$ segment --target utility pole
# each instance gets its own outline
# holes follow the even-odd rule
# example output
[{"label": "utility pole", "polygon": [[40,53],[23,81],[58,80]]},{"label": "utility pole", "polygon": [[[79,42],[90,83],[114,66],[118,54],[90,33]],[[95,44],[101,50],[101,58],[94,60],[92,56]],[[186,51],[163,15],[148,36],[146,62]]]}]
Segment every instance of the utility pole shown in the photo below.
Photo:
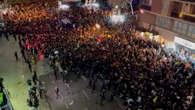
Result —
[{"label": "utility pole", "polygon": [[127,0],[127,2],[129,2],[131,8],[131,12],[133,16],[134,15],[133,4],[133,0]]}]

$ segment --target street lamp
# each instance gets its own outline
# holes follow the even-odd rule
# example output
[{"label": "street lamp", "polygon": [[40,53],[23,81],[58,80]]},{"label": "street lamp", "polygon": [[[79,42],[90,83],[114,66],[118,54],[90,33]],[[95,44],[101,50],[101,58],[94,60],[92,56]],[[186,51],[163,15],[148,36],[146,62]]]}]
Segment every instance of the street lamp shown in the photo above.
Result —
[{"label": "street lamp", "polygon": [[98,24],[95,24],[95,26],[98,30],[99,29],[102,27]]}]

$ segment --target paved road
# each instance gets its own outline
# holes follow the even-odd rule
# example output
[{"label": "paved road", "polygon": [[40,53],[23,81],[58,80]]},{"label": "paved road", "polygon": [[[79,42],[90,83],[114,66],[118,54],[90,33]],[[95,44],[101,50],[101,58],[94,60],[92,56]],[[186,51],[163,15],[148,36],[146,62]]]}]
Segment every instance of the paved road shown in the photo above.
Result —
[{"label": "paved road", "polygon": [[[73,81],[70,86],[70,87],[64,83],[60,80],[55,81],[52,73],[47,64],[46,59],[41,62],[40,62],[34,67],[36,70],[40,79],[44,82],[44,84],[47,89],[47,99],[45,98],[40,100],[40,105],[39,110],[120,110],[120,108],[116,102],[110,102],[106,101],[104,106],[100,106],[99,103],[99,92],[91,93],[91,90],[86,88],[87,82],[86,78],[82,78],[78,80],[73,80]],[[4,77],[4,84],[6,88],[7,89],[8,89],[11,95],[11,102],[14,108],[14,110],[30,110],[26,103],[26,99],[28,98],[27,93],[27,91],[26,80],[30,79],[32,75],[29,71],[27,66],[21,58],[21,55],[19,55],[20,59],[17,63],[14,56],[14,52],[17,51],[19,52],[19,48],[18,43],[14,41],[15,40],[11,38],[9,42],[4,39],[5,38],[0,38],[0,77]],[[55,91],[54,91],[56,87],[59,87],[60,91],[60,96],[57,100],[56,98]]]},{"label": "paved road", "polygon": [[[55,81],[54,78],[53,74],[48,74],[50,75],[45,75],[40,77],[43,82],[44,80],[45,85],[48,89],[47,94],[48,98],[48,102],[53,106],[51,106],[52,110],[122,110],[116,102],[112,102],[106,101],[105,102],[103,106],[100,105],[100,101],[99,92],[97,92],[101,89],[99,87],[98,90],[93,93],[91,93],[91,89],[88,89],[87,86],[87,80],[84,78],[78,79],[74,78],[77,76],[72,75],[73,79],[68,85],[61,80],[62,79]],[[58,87],[60,91],[60,97],[56,99],[55,88]]]}]

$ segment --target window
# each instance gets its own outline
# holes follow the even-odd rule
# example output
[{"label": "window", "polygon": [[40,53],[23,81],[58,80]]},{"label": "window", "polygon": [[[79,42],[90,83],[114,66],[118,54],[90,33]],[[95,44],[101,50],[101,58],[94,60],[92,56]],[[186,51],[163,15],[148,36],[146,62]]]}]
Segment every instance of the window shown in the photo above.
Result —
[{"label": "window", "polygon": [[173,31],[177,32],[181,34],[186,34],[187,33],[188,25],[188,24],[177,21],[174,22]]},{"label": "window", "polygon": [[152,4],[152,0],[143,0],[142,5],[144,5],[151,6]]},{"label": "window", "polygon": [[178,22],[180,21],[175,21],[173,27],[173,31],[177,32],[178,33],[188,36],[192,38],[195,38],[195,25],[190,25],[186,23]]},{"label": "window", "polygon": [[186,34],[187,32],[188,25],[184,23],[180,23],[182,24],[181,28],[181,32],[182,34]]},{"label": "window", "polygon": [[168,5],[165,1],[163,4],[163,10],[168,11]]},{"label": "window", "polygon": [[156,21],[156,25],[157,25],[161,27],[166,28],[168,29],[170,24],[170,19],[166,17],[158,16],[157,15]]},{"label": "window", "polygon": [[175,31],[176,33],[177,29],[178,23],[179,22],[175,21],[173,27],[173,31]]},{"label": "window", "polygon": [[195,38],[195,25],[190,25],[188,30],[187,35],[193,38]]},{"label": "window", "polygon": [[143,0],[141,4],[141,8],[148,10],[151,10],[152,0]]}]

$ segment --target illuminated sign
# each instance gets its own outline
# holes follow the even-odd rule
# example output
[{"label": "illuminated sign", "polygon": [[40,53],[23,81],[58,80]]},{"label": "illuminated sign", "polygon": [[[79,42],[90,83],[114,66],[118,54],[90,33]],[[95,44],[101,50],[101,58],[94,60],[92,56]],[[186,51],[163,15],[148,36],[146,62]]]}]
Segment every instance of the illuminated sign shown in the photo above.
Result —
[{"label": "illuminated sign", "polygon": [[184,46],[190,49],[195,50],[195,43],[189,41],[178,37],[175,37],[175,38],[174,42]]}]

